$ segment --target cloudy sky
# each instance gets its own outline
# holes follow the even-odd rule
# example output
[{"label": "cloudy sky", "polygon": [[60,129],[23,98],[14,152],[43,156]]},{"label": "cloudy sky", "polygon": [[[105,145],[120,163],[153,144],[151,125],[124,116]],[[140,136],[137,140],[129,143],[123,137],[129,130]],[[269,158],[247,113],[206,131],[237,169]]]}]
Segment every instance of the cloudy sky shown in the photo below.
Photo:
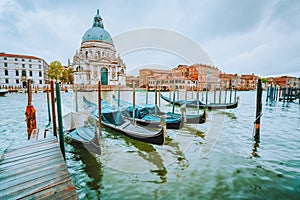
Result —
[{"label": "cloudy sky", "polygon": [[[80,45],[83,34],[91,27],[96,10],[99,9],[105,28],[113,37],[117,49],[126,63],[129,72],[141,66],[175,67],[179,64],[188,64],[196,62],[210,63],[210,61],[222,71],[229,73],[253,73],[263,76],[282,74],[300,76],[300,1],[296,0],[195,0],[191,1],[173,0],[100,0],[85,1],[73,0],[0,0],[0,52],[33,55],[45,59],[48,63],[57,60],[66,65],[69,57],[71,59]],[[148,40],[144,46],[135,49],[130,45],[141,40]],[[139,30],[145,30],[150,34],[146,37],[140,34]],[[193,54],[201,55],[195,60],[188,56]],[[154,30],[163,30],[158,35]],[[125,44],[129,45],[127,49],[122,49]],[[160,46],[165,42],[167,46]]]}]

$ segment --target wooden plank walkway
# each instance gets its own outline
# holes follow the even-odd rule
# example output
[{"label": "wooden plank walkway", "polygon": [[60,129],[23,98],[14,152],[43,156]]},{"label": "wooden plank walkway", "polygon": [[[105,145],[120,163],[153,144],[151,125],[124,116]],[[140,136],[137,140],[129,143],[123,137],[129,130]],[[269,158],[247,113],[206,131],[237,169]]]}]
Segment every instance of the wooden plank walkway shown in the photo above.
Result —
[{"label": "wooden plank walkway", "polygon": [[74,186],[61,152],[57,139],[53,137],[54,138],[39,140],[31,140],[27,141],[22,144],[9,147],[4,153],[0,161],[0,199],[78,199],[77,193]]}]

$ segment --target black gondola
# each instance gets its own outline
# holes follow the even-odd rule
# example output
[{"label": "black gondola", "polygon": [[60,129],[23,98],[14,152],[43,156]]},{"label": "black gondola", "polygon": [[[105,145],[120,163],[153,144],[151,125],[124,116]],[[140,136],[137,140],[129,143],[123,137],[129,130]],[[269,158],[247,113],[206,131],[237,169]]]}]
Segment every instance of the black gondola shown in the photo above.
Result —
[{"label": "black gondola", "polygon": [[[141,119],[140,118],[141,123],[146,120],[145,124],[149,121],[151,120],[151,118],[147,116],[154,116],[155,114],[155,108],[156,106],[157,117],[165,116],[166,118],[167,129],[175,129],[173,124],[171,123],[171,119],[181,119],[181,123],[179,128],[183,128],[183,120],[185,123],[192,124],[201,124],[205,123],[206,119],[206,111],[204,110],[203,114],[188,114],[184,115],[177,113],[167,112],[163,112],[158,108],[160,107],[151,104],[147,104],[143,105],[137,105],[136,108],[136,116],[140,116],[144,115],[139,113],[146,113],[145,117],[140,117]],[[126,116],[132,117],[132,104],[123,100],[118,100],[117,98],[113,97],[113,98],[115,102],[119,102],[122,106],[123,107],[127,107],[125,111],[121,112]],[[169,124],[168,122],[168,117],[170,120]],[[150,122],[155,123],[155,121]],[[169,127],[172,126],[174,127]]]},{"label": "black gondola", "polygon": [[[101,112],[101,116],[102,124],[106,127],[116,131],[130,138],[140,141],[153,144],[159,145],[163,145],[165,141],[164,129],[162,127],[159,131],[148,129],[142,126],[134,124],[135,123],[131,120],[124,118],[121,112],[113,107],[107,102],[101,99],[101,106],[102,104]],[[84,106],[87,111],[95,117],[98,118],[98,108],[96,104],[90,101],[83,97]]]},{"label": "black gondola", "polygon": [[[205,109],[206,108],[210,110],[221,109],[233,109],[237,107],[238,105],[238,100],[239,98],[237,96],[237,101],[233,103],[227,103],[217,104],[213,103],[207,104],[202,103],[199,99],[199,103],[197,103],[197,100],[186,101],[184,100],[176,100],[174,103],[174,105],[183,106],[181,105],[186,105],[186,107],[193,108]],[[173,102],[170,98],[166,97],[161,94],[161,98],[168,102],[172,104]]]},{"label": "black gondola", "polygon": [[75,146],[79,146],[87,149],[89,152],[97,154],[101,154],[100,140],[98,131],[90,124],[87,123],[88,116],[86,114],[82,113],[75,112],[71,112],[64,116],[63,115],[64,125],[65,130],[66,128],[65,135],[66,139],[70,141],[70,143],[74,145]]}]

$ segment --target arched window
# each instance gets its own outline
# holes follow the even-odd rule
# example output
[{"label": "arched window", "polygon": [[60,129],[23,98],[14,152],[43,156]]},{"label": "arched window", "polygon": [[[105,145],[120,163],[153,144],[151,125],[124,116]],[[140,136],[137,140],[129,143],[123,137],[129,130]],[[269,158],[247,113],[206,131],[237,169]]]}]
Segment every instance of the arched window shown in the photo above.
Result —
[{"label": "arched window", "polygon": [[22,70],[22,76],[26,76],[26,71],[24,70]]},{"label": "arched window", "polygon": [[5,70],[5,76],[8,76],[8,70]]},{"label": "arched window", "polygon": [[88,57],[88,51],[86,51],[85,55],[86,53],[86,60]]}]

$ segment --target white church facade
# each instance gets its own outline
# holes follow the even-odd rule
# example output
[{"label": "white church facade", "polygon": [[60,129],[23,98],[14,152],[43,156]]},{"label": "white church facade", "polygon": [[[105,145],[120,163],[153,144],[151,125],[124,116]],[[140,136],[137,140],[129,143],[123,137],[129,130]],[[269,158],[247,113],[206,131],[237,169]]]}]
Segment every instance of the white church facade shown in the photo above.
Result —
[{"label": "white church facade", "polygon": [[101,16],[99,14],[99,10],[97,10],[97,14],[95,15],[92,28],[88,29],[85,33],[82,38],[81,46],[74,56],[72,63],[68,62],[68,67],[72,69],[74,73],[74,84],[79,85],[90,86],[96,86],[99,79],[102,85],[115,86],[119,84],[125,86],[126,82],[125,76],[127,76],[125,72],[126,68],[125,64],[117,53],[112,39],[109,33],[105,30],[103,25]]}]

